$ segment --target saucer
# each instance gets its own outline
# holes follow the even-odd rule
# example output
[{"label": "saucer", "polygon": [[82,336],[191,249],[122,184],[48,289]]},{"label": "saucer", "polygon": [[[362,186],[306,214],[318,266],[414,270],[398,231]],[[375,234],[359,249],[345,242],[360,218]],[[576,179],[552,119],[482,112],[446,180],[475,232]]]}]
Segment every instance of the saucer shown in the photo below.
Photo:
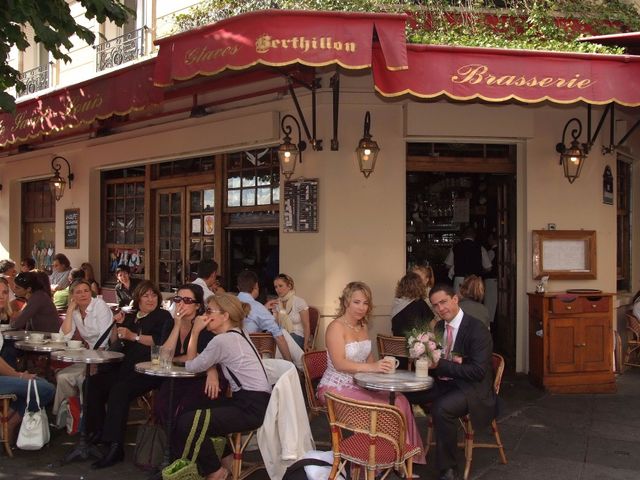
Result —
[{"label": "saucer", "polygon": [[83,350],[87,349],[84,347],[78,347],[74,348],[70,347],[67,347],[63,350],[71,352],[75,352]]},{"label": "saucer", "polygon": [[33,339],[29,338],[24,340],[28,343],[35,344],[42,344],[46,343],[47,340],[46,339],[38,340]]}]

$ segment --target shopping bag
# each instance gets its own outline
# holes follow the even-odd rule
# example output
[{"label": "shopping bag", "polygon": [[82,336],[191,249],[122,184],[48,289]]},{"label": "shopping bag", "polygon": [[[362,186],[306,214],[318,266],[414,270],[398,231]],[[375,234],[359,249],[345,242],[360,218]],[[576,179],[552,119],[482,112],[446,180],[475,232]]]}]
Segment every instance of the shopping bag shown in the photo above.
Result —
[{"label": "shopping bag", "polygon": [[162,480],[202,480],[203,478],[198,471],[196,460],[200,450],[203,441],[204,441],[210,420],[210,410],[205,410],[204,422],[199,436],[195,445],[193,454],[191,458],[186,458],[189,452],[198,426],[201,414],[203,410],[197,410],[194,419],[190,433],[188,437],[183,451],[182,458],[178,459],[166,467],[162,471]]},{"label": "shopping bag", "polygon": [[[28,383],[27,394],[27,408],[25,412],[19,432],[17,442],[17,447],[24,450],[38,450],[50,441],[50,433],[47,415],[45,409],[41,407],[36,380],[31,378]],[[37,410],[33,411],[29,411],[29,407],[31,396],[31,392],[32,384],[34,391],[36,400]]]},{"label": "shopping bag", "polygon": [[155,470],[162,462],[167,442],[166,434],[164,430],[161,426],[152,424],[146,424],[139,426],[136,437],[136,445],[134,451],[134,464],[138,467],[144,470],[151,471]]},{"label": "shopping bag", "polygon": [[73,396],[62,400],[60,404],[55,424],[56,428],[61,429],[65,428],[69,435],[74,435],[79,432],[82,415],[82,409],[79,396]]}]

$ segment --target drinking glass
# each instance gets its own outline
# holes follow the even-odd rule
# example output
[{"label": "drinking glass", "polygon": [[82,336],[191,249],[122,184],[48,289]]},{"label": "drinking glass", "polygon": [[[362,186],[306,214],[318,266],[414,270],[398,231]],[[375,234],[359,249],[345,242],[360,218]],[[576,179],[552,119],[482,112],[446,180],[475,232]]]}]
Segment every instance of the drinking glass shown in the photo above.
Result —
[{"label": "drinking glass", "polygon": [[174,352],[174,350],[169,348],[161,348],[159,354],[159,362],[161,369],[166,370],[170,370],[172,367],[172,363]]},{"label": "drinking glass", "polygon": [[160,351],[161,347],[158,345],[152,345],[151,348],[151,361],[152,365],[156,366],[159,365],[160,361]]}]

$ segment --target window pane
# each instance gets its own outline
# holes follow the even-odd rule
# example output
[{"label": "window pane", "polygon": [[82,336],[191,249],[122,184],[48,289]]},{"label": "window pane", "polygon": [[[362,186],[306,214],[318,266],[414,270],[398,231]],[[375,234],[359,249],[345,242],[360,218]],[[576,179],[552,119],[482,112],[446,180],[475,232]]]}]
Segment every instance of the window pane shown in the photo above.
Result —
[{"label": "window pane", "polygon": [[241,180],[239,176],[235,176],[233,177],[229,177],[227,184],[228,189],[229,188],[240,188],[241,184]]},{"label": "window pane", "polygon": [[273,193],[273,202],[274,204],[278,204],[280,200],[280,190],[279,186],[272,189]]},{"label": "window pane", "polygon": [[263,188],[258,188],[257,193],[258,191],[258,199],[257,204],[260,205],[266,205],[271,203],[271,199],[270,196],[271,192],[271,188],[265,187],[261,187]]},{"label": "window pane", "polygon": [[240,206],[240,191],[238,190],[231,190],[229,191],[228,192],[228,200],[227,205],[230,207],[235,207]]},{"label": "window pane", "polygon": [[251,186],[255,186],[256,184],[256,177],[254,176],[244,176],[242,179],[242,186],[244,187]]},{"label": "window pane", "polygon": [[214,189],[210,189],[208,190],[204,190],[203,193],[204,200],[203,201],[203,210],[206,212],[213,211],[214,209],[214,203],[215,199],[214,194]]},{"label": "window pane", "polygon": [[192,191],[190,195],[191,198],[190,203],[190,208],[192,213],[197,213],[201,211],[201,196],[199,191]]},{"label": "window pane", "polygon": [[255,205],[255,189],[243,189],[242,192],[242,205],[245,206],[251,206]]}]

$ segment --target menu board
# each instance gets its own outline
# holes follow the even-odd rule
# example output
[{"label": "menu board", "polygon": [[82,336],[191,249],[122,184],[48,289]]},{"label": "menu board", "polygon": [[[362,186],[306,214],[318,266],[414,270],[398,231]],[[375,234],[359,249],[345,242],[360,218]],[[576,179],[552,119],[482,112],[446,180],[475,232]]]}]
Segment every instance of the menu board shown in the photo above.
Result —
[{"label": "menu board", "polygon": [[79,248],[79,225],[80,209],[64,209],[64,244],[66,249],[75,249]]},{"label": "menu board", "polygon": [[283,217],[284,221],[283,232],[318,232],[318,179],[303,179],[305,180],[286,181],[284,185],[284,213]]}]

